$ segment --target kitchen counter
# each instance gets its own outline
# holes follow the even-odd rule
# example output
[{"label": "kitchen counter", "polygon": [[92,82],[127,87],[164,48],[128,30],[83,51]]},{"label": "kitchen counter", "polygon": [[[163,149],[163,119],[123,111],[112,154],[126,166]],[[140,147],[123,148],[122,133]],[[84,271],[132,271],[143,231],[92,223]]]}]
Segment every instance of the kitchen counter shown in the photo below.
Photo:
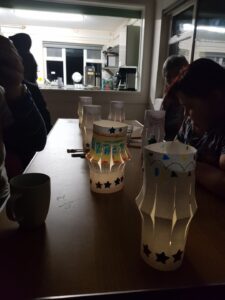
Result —
[{"label": "kitchen counter", "polygon": [[65,91],[76,91],[81,92],[79,91],[96,92],[112,92],[114,93],[119,92],[126,93],[124,92],[133,93],[138,93],[138,91],[122,90],[102,90],[96,87],[86,87],[78,88],[73,85],[69,85],[62,87],[61,88],[55,85],[39,85],[39,88],[42,90],[48,90]]}]

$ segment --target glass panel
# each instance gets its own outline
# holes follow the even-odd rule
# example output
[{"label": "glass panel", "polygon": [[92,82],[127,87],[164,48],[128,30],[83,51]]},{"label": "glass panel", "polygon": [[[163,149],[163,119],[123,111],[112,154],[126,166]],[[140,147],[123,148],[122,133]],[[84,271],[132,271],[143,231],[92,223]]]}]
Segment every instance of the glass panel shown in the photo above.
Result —
[{"label": "glass panel", "polygon": [[193,12],[193,6],[184,11],[179,14],[175,15],[172,19],[172,24],[171,37],[176,36],[180,36],[184,33],[185,33],[191,29],[193,30],[192,26]]},{"label": "glass panel", "polygon": [[62,49],[60,48],[47,47],[47,57],[62,57]]},{"label": "glass panel", "polygon": [[52,81],[57,80],[58,77],[62,77],[63,79],[63,62],[59,61],[47,61],[47,76],[48,80],[52,82]]},{"label": "glass panel", "polygon": [[216,0],[205,0],[199,2],[199,12],[197,22],[197,28],[196,35],[195,48],[194,59],[205,57],[213,60],[224,66],[225,66],[225,5],[224,1]]},{"label": "glass panel", "polygon": [[189,39],[172,44],[169,47],[169,56],[172,55],[181,55],[185,56],[188,61],[190,57],[191,42],[191,38],[189,38]]},{"label": "glass panel", "polygon": [[192,5],[191,7],[180,13],[172,17],[171,37],[169,43],[169,55],[183,55],[188,59],[186,60],[190,60],[190,57],[192,45],[193,25],[192,26],[193,18],[193,12],[194,8]]},{"label": "glass panel", "polygon": [[101,50],[96,50],[88,49],[87,52],[87,59],[101,59]]},{"label": "glass panel", "polygon": [[[67,48],[66,51],[66,67],[67,73],[66,71],[67,79],[67,84],[72,84],[74,83],[72,77],[72,75],[76,72],[80,73],[83,77],[83,49],[73,49]],[[80,84],[84,81],[81,80],[81,82],[79,82]]]},{"label": "glass panel", "polygon": [[[121,75],[124,71],[120,70],[126,67],[134,67],[136,71],[135,75],[132,79],[132,87],[129,79],[130,75],[125,76],[124,89],[140,90],[140,86],[142,70],[143,45],[144,37],[143,33],[144,25],[140,14],[140,10],[130,10],[128,3],[129,15],[117,16],[106,16],[110,9],[102,7],[99,11],[99,6],[93,9],[91,14],[74,14],[75,11],[65,12],[41,11],[18,9],[12,10],[6,9],[0,9],[1,30],[1,34],[7,37],[15,34],[19,31],[30,34],[34,47],[32,47],[32,53],[37,61],[38,67],[38,84],[46,84],[45,79],[50,78],[52,82],[48,83],[55,85],[54,78],[56,73],[64,73],[64,77],[58,75],[58,77],[63,77],[65,86],[75,83],[71,77],[73,73],[78,72],[83,76],[83,80],[77,83],[81,86],[75,88],[83,88],[86,83],[86,68],[89,67],[88,63],[99,63],[102,67],[101,69],[94,65],[95,71],[95,77],[91,78],[94,85],[93,89],[100,89],[102,81],[108,90],[118,89]],[[124,9],[118,7],[115,11],[120,12]],[[78,52],[82,50],[82,55],[77,55],[76,49]],[[54,60],[62,63],[58,64],[53,62]],[[83,57],[83,48],[86,54]],[[76,80],[81,76],[75,76]],[[100,15],[96,14],[101,11]],[[77,5],[73,5],[74,9]]]}]

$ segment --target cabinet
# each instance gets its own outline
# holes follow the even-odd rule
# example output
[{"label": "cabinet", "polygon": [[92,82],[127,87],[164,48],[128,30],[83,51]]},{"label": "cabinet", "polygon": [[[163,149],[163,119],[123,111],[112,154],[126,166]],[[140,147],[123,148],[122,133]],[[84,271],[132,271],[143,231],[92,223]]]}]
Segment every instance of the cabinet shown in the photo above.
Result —
[{"label": "cabinet", "polygon": [[128,25],[122,29],[120,33],[119,42],[119,66],[138,66],[139,56],[140,35],[140,26]]},{"label": "cabinet", "polygon": [[138,26],[128,25],[127,27],[126,46],[126,66],[138,66],[139,56],[140,35],[140,26]]}]

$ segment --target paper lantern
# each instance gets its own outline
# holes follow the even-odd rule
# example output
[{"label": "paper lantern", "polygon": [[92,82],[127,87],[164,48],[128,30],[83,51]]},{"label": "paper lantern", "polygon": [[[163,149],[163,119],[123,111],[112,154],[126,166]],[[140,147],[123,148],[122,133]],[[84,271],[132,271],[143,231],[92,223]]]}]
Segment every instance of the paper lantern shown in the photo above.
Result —
[{"label": "paper lantern", "polygon": [[110,110],[109,114],[108,119],[114,121],[123,122],[125,119],[124,102],[122,101],[111,101],[110,104]]},{"label": "paper lantern", "polygon": [[83,105],[83,114],[81,127],[83,140],[83,146],[86,151],[88,151],[90,148],[92,138],[93,130],[93,123],[101,119],[101,105]]},{"label": "paper lantern", "polygon": [[92,104],[92,97],[82,96],[79,97],[78,109],[77,113],[78,113],[79,122],[79,126],[81,126],[82,122],[83,114],[83,106],[86,105]]},{"label": "paper lantern", "polygon": [[163,141],[165,134],[165,128],[164,130],[165,122],[165,111],[163,110],[158,111],[152,110],[145,110],[144,123],[144,127],[142,135],[143,147],[149,144],[150,144]]},{"label": "paper lantern", "polygon": [[195,161],[196,149],[188,145],[183,144],[177,141],[172,142],[157,143],[144,147],[144,177],[142,189],[136,200],[142,219],[142,231],[141,254],[144,260],[151,266],[157,269],[167,271],[176,269],[181,265],[183,257],[189,226],[197,208],[195,197]]},{"label": "paper lantern", "polygon": [[90,186],[92,191],[98,193],[113,193],[118,191],[122,189],[124,185],[124,170],[126,162],[130,159],[130,155],[126,146],[127,125],[122,123],[106,120],[102,120],[100,121],[94,122],[92,143],[90,152],[86,156],[89,163],[90,173]]}]

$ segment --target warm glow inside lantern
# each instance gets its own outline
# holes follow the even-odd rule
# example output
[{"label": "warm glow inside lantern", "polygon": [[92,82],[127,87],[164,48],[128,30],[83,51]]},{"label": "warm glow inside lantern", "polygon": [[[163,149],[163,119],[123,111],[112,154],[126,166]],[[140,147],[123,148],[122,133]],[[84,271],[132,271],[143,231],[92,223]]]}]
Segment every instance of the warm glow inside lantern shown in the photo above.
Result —
[{"label": "warm glow inside lantern", "polygon": [[110,104],[110,110],[109,114],[108,119],[113,121],[124,122],[125,118],[124,103],[123,101],[111,101]]},{"label": "warm glow inside lantern", "polygon": [[144,260],[151,266],[157,269],[167,271],[176,269],[181,265],[187,237],[189,226],[197,208],[195,197],[195,164],[196,149],[188,145],[183,144],[177,141],[172,142],[157,143],[144,147],[144,179],[142,188],[140,193],[136,199],[142,218],[142,231],[141,254]]},{"label": "warm glow inside lantern", "polygon": [[93,135],[91,147],[90,152],[86,156],[89,163],[90,171],[90,184],[92,192],[101,193],[113,193],[118,191],[122,189],[124,185],[124,170],[126,162],[130,159],[130,155],[127,148],[126,143],[127,125],[122,123],[106,120],[103,120],[94,122],[93,129]]}]

